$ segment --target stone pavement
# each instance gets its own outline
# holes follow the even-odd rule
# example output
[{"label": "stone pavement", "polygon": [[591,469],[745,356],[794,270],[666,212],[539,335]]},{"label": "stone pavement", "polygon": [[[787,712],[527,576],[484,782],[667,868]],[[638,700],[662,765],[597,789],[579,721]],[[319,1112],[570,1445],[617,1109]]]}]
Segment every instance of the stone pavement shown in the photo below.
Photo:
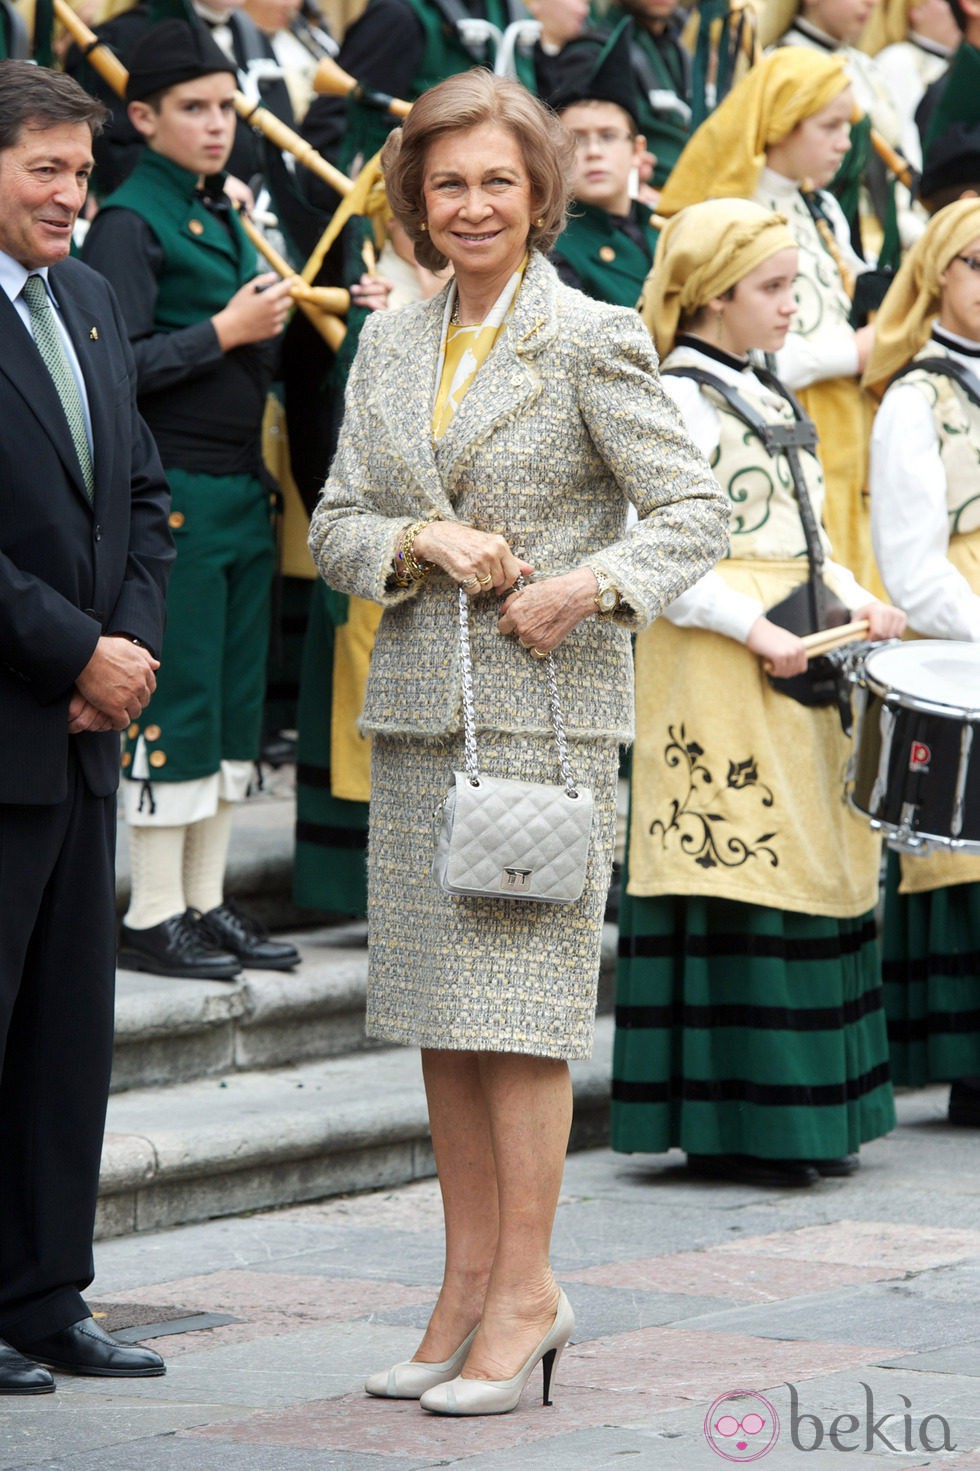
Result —
[{"label": "stone pavement", "polygon": [[536,1372],[517,1411],[494,1419],[454,1420],[428,1416],[414,1403],[371,1400],[359,1388],[367,1373],[412,1353],[442,1266],[438,1198],[435,1182],[106,1241],[96,1246],[97,1277],[89,1296],[111,1326],[141,1322],[126,1338],[175,1329],[152,1339],[169,1361],[166,1378],[142,1381],[59,1380],[56,1396],[0,1401],[0,1468],[5,1471],[409,1471],[450,1466],[472,1471],[613,1471],[701,1471],[765,1457],[766,1468],[927,1467],[980,1471],[980,1132],[951,1128],[944,1119],[944,1088],[901,1096],[899,1129],[864,1149],[860,1174],[795,1193],[688,1181],[678,1155],[621,1157],[599,1149],[568,1158],[553,1259],[578,1316],[574,1340],[560,1362],[553,1408],[542,1408]]}]

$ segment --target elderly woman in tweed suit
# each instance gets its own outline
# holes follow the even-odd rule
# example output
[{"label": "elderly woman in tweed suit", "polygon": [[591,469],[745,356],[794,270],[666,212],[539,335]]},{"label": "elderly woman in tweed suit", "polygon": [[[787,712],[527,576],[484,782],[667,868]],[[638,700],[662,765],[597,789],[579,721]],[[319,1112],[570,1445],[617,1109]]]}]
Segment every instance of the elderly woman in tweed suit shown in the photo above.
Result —
[{"label": "elderly woman in tweed suit", "polygon": [[[443,1288],[415,1358],[367,1380],[372,1395],[422,1399],[423,1408],[452,1415],[512,1410],[535,1363],[543,1361],[546,1387],[574,1321],[551,1273],[548,1251],[572,1112],[567,1060],[590,1055],[603,914],[613,848],[618,745],[632,734],[631,637],[713,564],[726,545],[728,513],[718,487],[658,384],[654,355],[639,318],[563,287],[545,256],[564,220],[570,145],[555,121],[519,85],[473,70],[425,93],[383,158],[391,206],[429,268],[452,261],[456,279],[438,297],[367,322],[352,373],[339,449],[312,524],[310,544],[321,573],[334,588],[383,604],[361,724],[373,738],[369,891],[369,1034],[421,1047],[430,1123],[447,1224]],[[541,657],[554,649],[574,776],[594,792],[595,811],[585,892],[573,906],[447,896],[429,875],[440,812],[454,769],[463,767],[457,612],[458,586],[468,591],[481,770],[522,780],[555,781],[557,766]],[[629,503],[640,519],[627,533]]]}]

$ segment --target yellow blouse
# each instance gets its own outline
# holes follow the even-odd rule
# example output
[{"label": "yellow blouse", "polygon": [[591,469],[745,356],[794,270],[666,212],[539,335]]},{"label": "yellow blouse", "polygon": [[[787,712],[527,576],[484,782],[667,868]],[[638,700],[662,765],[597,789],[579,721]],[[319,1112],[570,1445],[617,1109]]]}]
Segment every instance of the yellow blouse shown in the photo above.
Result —
[{"label": "yellow blouse", "polygon": [[455,282],[450,292],[441,348],[439,370],[432,417],[432,434],[437,443],[448,429],[463,399],[502,331],[522,280],[527,263],[526,255],[494,304],[483,323],[472,325],[461,325],[452,321],[457,299]]}]

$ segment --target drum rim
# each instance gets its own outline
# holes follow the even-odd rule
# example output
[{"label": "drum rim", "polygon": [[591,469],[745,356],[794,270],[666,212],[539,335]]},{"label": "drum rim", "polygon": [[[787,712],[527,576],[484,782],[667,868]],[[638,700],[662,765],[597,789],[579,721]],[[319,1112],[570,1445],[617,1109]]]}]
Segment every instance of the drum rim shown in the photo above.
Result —
[{"label": "drum rim", "polygon": [[916,696],[906,692],[884,687],[867,676],[866,681],[867,688],[883,703],[924,714],[932,714],[947,720],[952,719],[952,723],[980,726],[980,705],[973,707],[950,705]]},{"label": "drum rim", "polygon": [[[898,824],[886,819],[875,817],[859,804],[853,790],[848,790],[846,794],[847,800],[853,812],[869,823],[873,831],[881,834],[887,843],[899,851],[910,852],[917,857],[916,849],[929,844],[934,848],[969,855],[980,855],[980,838],[953,839],[948,836]],[[903,834],[916,839],[914,847],[902,843],[901,838]]]},{"label": "drum rim", "polygon": [[884,702],[928,714],[932,713],[947,719],[951,713],[963,724],[975,724],[980,721],[980,702],[972,705],[952,704],[919,695],[884,683],[880,676],[876,677],[872,667],[875,660],[886,654],[893,655],[900,650],[913,650],[936,645],[958,651],[976,647],[967,641],[934,639],[936,640],[889,640],[868,652],[863,659],[858,681]]}]

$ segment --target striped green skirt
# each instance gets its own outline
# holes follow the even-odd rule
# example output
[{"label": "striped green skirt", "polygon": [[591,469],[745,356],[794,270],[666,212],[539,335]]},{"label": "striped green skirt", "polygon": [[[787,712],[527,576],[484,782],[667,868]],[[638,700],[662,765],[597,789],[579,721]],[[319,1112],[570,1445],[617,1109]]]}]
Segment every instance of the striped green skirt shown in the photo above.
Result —
[{"label": "striped green skirt", "polygon": [[619,1152],[662,1153],[674,1146],[695,1154],[743,1154],[772,1159],[832,1159],[854,1152],[862,1143],[890,1131],[895,1122],[874,915],[850,919],[816,917],[703,896],[634,898],[624,894],[621,910],[612,1095],[612,1147]]},{"label": "striped green skirt", "polygon": [[344,621],[347,599],[318,582],[314,588],[305,642],[299,694],[296,795],[297,809],[293,896],[297,906],[363,918],[367,908],[367,869],[368,803],[338,799],[332,796],[330,774],[331,708],[335,619]]},{"label": "striped green skirt", "polygon": [[883,982],[892,1072],[895,1084],[916,1086],[980,1075],[980,883],[960,884],[921,893],[901,895],[898,891],[900,862],[892,852],[888,858],[883,941]]}]

